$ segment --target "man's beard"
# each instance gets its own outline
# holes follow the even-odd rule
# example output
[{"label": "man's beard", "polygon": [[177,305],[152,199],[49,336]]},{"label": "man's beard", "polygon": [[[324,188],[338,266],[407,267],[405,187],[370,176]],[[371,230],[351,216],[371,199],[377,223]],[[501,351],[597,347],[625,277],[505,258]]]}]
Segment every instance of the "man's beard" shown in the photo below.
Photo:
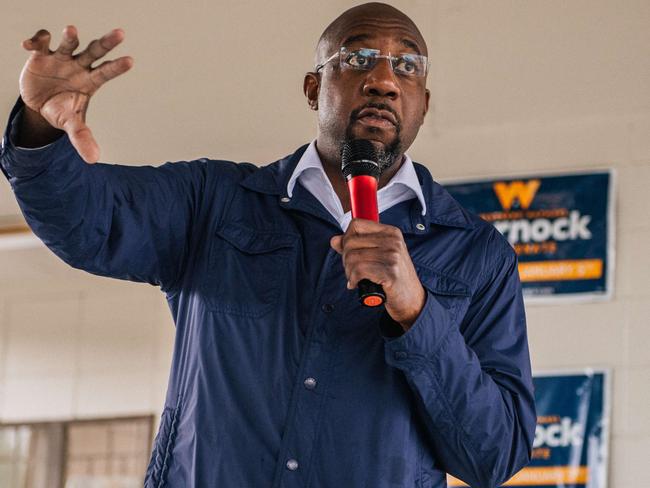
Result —
[{"label": "man's beard", "polygon": [[[392,142],[386,146],[372,141],[376,151],[377,159],[381,174],[395,163],[396,158],[401,152],[401,140],[400,135],[401,129],[401,125],[398,120],[395,126],[395,136]],[[349,124],[346,129],[345,141],[350,141],[357,138],[352,133],[352,127],[357,118],[358,114],[365,108],[375,108],[381,110],[387,110],[394,113],[390,107],[384,104],[378,103],[370,103],[362,107],[351,112]],[[372,131],[373,127],[368,129]]]}]

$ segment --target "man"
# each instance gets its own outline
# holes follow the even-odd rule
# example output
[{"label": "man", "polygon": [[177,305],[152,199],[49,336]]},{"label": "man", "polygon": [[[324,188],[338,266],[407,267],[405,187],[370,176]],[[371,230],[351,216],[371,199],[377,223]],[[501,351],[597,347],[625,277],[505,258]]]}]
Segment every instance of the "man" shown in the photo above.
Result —
[{"label": "man", "polygon": [[[265,167],[206,160],[168,164],[156,168],[95,164],[99,150],[84,120],[89,99],[100,85],[131,68],[128,56],[90,68],[124,38],[116,29],[74,56],[78,43],[75,28],[67,27],[57,52],[48,51],[49,33],[40,31],[23,45],[32,52],[21,77],[21,99],[13,110],[0,161],[31,227],[55,253],[71,265],[93,273],[159,285],[166,294],[177,327],[167,398],[145,482],[145,486],[310,487],[444,487],[446,471],[475,487],[497,487],[528,462],[535,424],[535,416],[524,313],[515,254],[494,228],[463,210],[431,177],[428,171],[404,154],[413,141],[428,109],[426,44],[412,20],[389,5],[373,3],[349,9],[327,27],[318,44],[315,69],[305,76],[304,91],[311,109],[318,111],[318,138],[286,158]],[[382,223],[349,218],[349,196],[340,172],[341,142],[350,139],[369,139],[377,149],[382,167],[379,196]],[[355,288],[362,277],[384,286],[385,308],[360,306]]]}]

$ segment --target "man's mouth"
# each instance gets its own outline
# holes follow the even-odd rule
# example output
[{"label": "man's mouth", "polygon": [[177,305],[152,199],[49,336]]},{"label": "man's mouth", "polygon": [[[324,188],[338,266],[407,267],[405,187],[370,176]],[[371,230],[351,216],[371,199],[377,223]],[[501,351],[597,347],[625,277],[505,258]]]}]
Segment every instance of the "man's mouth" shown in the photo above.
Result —
[{"label": "man's mouth", "polygon": [[386,110],[369,107],[361,110],[357,115],[356,120],[361,123],[368,126],[389,129],[397,127],[397,121],[394,114],[387,110]]}]

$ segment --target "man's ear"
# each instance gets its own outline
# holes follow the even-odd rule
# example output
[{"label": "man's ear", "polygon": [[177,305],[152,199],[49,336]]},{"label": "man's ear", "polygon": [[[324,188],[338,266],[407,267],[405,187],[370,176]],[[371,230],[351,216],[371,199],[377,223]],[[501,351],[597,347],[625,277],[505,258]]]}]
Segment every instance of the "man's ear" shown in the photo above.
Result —
[{"label": "man's ear", "polygon": [[428,112],[429,109],[430,93],[429,89],[425,89],[425,99],[424,108],[422,116],[422,120],[424,120],[424,118]]},{"label": "man's ear", "polygon": [[307,98],[309,107],[313,110],[318,110],[318,97],[320,85],[319,73],[309,72],[305,74],[303,86],[303,90],[304,94]]}]

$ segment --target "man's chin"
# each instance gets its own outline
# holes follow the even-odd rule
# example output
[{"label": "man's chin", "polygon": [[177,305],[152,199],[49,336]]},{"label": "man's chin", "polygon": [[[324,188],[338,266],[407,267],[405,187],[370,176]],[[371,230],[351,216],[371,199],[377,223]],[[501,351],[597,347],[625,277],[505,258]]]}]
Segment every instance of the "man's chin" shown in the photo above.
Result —
[{"label": "man's chin", "polygon": [[370,141],[376,149],[379,165],[382,173],[387,169],[392,166],[397,156],[400,152],[401,142],[398,134],[381,130],[373,130],[362,124],[354,124],[348,128],[346,135],[346,140],[362,139]]},{"label": "man's chin", "polygon": [[380,147],[377,148],[385,149],[395,143],[397,137],[394,131],[388,131],[374,127],[370,127],[358,124],[354,124],[348,134],[348,139],[363,139],[371,141],[375,145]]}]

